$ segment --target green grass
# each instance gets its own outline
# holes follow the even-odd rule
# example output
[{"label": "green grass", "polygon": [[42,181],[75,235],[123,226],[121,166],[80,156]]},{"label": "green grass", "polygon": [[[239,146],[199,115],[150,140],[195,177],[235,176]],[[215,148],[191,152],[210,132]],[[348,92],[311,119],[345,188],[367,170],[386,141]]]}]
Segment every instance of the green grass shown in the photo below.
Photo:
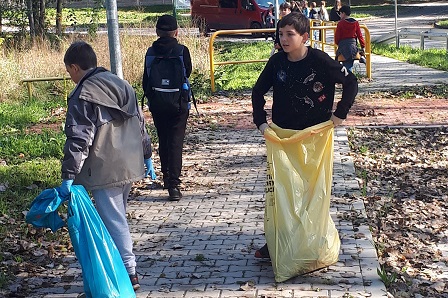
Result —
[{"label": "green grass", "polygon": [[7,104],[0,106],[0,134],[15,129],[22,130],[47,118],[51,121],[51,111],[66,104],[60,96],[58,100],[42,100],[32,96],[31,100],[25,99],[20,99],[20,101],[12,101]]},{"label": "green grass", "polygon": [[448,29],[448,20],[440,20],[439,22],[438,20],[436,24],[440,27],[443,28]]},{"label": "green grass", "polygon": [[[251,89],[255,83],[261,71],[262,71],[266,63],[260,62],[259,63],[237,64],[215,66],[215,82],[217,89],[234,91]],[[220,42],[216,43],[215,58],[216,61],[240,61],[249,60],[268,59],[273,45],[271,41],[267,42],[256,42],[252,43],[238,42]]]},{"label": "green grass", "polygon": [[[65,106],[62,94],[55,94],[53,89],[44,88],[43,84],[39,84],[38,90],[47,96],[27,100],[19,99],[0,102],[0,188],[0,215],[3,219],[12,218],[0,226],[0,251],[7,251],[11,249],[9,242],[12,234],[17,239],[25,239],[29,242],[28,227],[24,220],[23,212],[29,209],[30,203],[42,190],[60,185],[62,151],[65,139],[61,129],[40,129],[49,124],[56,122],[56,128],[61,120],[59,116],[54,117],[54,109],[60,109]],[[1,265],[0,276],[0,286],[3,287],[14,274]],[[44,241],[54,241],[55,234],[48,231],[43,231]],[[19,262],[23,256],[19,255],[14,259]],[[64,238],[58,234],[58,242]]]},{"label": "green grass", "polygon": [[[60,163],[65,137],[62,131],[62,116],[54,116],[53,112],[66,106],[63,96],[47,92],[47,97],[32,98],[31,100],[12,100],[0,103],[0,162],[0,183],[7,190],[0,192],[0,213],[15,216],[25,210],[33,198],[43,189],[57,185],[60,181]],[[45,129],[50,125],[54,129]]]},{"label": "green grass", "polygon": [[407,62],[413,64],[445,71],[448,71],[448,54],[445,49],[428,49],[422,50],[417,48],[413,48],[409,46],[402,46],[397,49],[394,45],[376,44],[372,44],[372,52],[379,55],[389,57],[398,60]]}]

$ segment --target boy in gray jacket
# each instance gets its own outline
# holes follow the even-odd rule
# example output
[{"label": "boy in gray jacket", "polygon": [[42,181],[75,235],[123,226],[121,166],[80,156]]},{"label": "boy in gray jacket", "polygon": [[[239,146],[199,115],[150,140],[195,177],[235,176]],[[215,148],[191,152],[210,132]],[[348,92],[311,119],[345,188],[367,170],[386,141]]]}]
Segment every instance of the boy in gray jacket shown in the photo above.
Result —
[{"label": "boy in gray jacket", "polygon": [[151,141],[146,131],[143,117],[139,109],[135,92],[131,85],[114,74],[101,67],[97,67],[97,58],[92,46],[82,41],[73,43],[67,50],[64,57],[66,69],[76,86],[69,96],[65,127],[65,133],[67,138],[64,148],[64,157],[62,163],[62,176],[63,182],[57,190],[63,199],[69,197],[72,183],[82,185],[93,194],[97,210],[116,245],[130,277],[134,290],[140,287],[136,271],[136,263],[133,251],[133,244],[126,217],[126,207],[132,183],[141,179],[145,176],[144,164],[150,164],[151,156]]}]

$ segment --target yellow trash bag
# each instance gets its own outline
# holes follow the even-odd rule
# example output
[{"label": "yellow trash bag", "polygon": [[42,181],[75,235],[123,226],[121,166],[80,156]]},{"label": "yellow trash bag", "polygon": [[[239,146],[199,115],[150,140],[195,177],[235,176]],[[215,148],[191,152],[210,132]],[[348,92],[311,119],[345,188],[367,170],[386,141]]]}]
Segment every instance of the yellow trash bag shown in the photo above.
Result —
[{"label": "yellow trash bag", "polygon": [[332,179],[333,157],[333,135],[334,129],[333,122],[330,120],[303,130],[296,130],[282,129],[274,124],[264,132],[267,149],[267,169],[266,202],[264,225],[265,233],[276,281],[281,282],[298,275],[310,272],[330,265],[338,261],[340,242],[339,236],[334,223],[329,214]]}]

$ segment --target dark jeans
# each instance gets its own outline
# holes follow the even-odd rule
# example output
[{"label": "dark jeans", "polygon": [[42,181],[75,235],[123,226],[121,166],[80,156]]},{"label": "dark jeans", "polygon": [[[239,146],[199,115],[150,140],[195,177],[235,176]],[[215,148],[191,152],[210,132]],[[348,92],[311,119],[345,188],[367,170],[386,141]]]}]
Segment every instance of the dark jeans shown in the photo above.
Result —
[{"label": "dark jeans", "polygon": [[350,73],[351,72],[353,71],[354,61],[353,59],[348,59],[350,60],[343,61],[342,63]]},{"label": "dark jeans", "polygon": [[182,157],[183,143],[185,135],[186,125],[189,112],[190,111],[186,110],[177,115],[158,114],[152,113],[153,118],[159,141],[159,154],[161,165],[161,170],[163,174],[164,188],[171,188],[179,186],[180,182],[180,177],[182,165]]}]

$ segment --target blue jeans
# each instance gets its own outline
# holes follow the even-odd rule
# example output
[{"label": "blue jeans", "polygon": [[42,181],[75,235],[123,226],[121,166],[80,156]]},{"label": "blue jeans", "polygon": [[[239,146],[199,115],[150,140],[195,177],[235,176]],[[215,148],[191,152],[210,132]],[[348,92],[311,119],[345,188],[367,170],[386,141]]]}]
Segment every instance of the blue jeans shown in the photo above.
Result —
[{"label": "blue jeans", "polygon": [[351,72],[352,72],[353,67],[354,63],[354,60],[352,59],[348,60],[342,62],[343,66],[345,66],[348,71]]}]

